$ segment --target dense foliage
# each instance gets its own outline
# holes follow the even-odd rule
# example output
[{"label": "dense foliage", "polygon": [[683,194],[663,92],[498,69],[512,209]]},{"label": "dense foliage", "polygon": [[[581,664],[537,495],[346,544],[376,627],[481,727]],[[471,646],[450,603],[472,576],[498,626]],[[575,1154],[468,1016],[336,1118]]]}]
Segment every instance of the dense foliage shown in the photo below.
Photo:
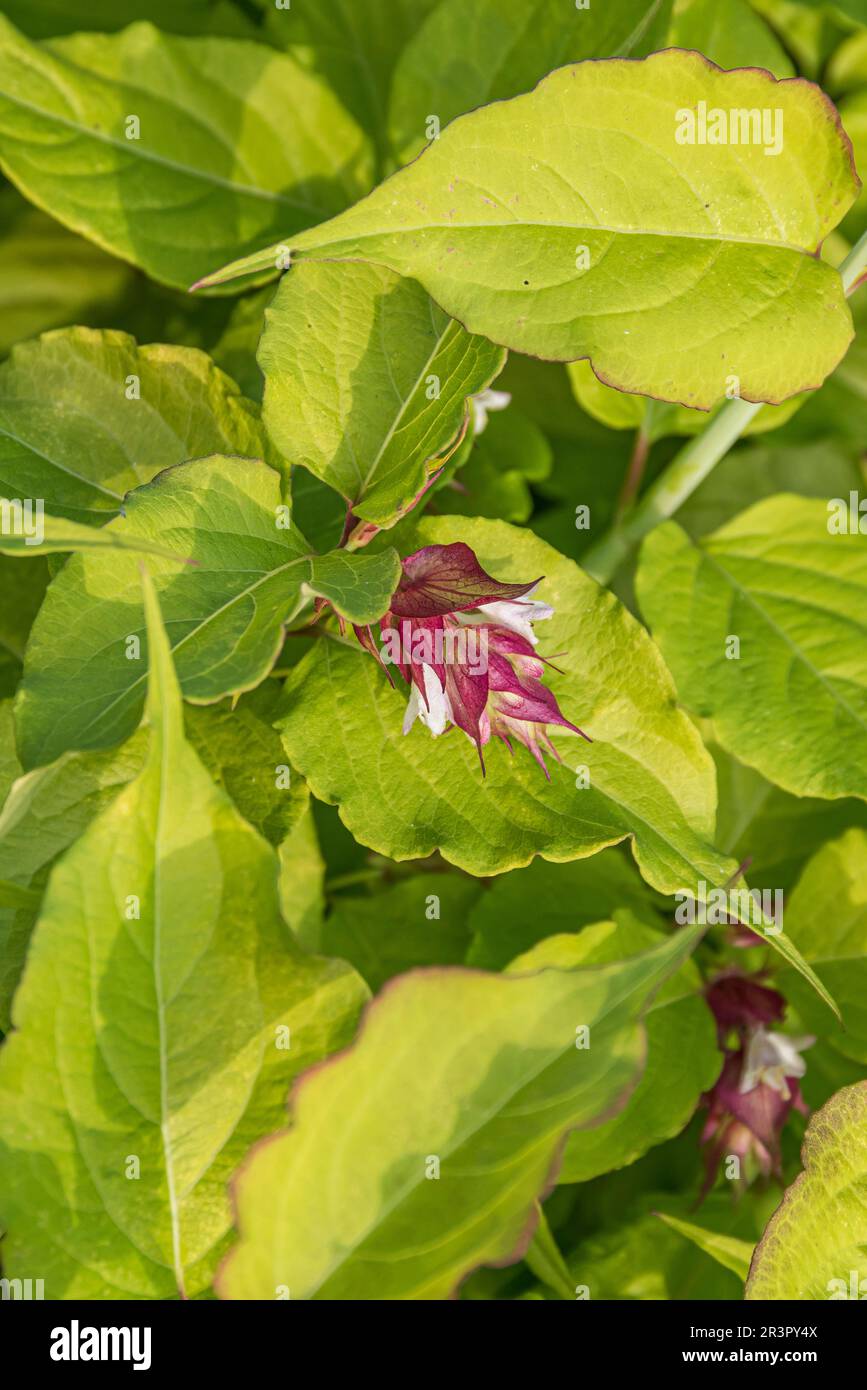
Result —
[{"label": "dense foliage", "polygon": [[867,4],[858,0],[346,0],[5,0],[0,40],[0,1242],[5,1296],[39,1280],[46,1299],[817,1299],[867,1297],[867,348],[867,204],[855,168],[867,149]]}]

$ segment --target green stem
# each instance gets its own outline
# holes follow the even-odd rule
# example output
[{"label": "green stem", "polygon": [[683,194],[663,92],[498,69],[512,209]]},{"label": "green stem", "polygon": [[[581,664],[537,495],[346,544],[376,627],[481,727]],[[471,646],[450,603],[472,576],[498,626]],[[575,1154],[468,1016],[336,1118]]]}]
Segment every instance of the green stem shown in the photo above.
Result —
[{"label": "green stem", "polygon": [[[617,569],[638,542],[661,522],[671,517],[704,480],[727,453],[762,407],[761,402],[756,404],[734,399],[723,406],[700,434],[686,444],[620,524],[616,524],[584,557],[582,568],[601,583],[609,583]],[[848,254],[839,269],[846,296],[851,295],[867,271],[867,231]]]}]

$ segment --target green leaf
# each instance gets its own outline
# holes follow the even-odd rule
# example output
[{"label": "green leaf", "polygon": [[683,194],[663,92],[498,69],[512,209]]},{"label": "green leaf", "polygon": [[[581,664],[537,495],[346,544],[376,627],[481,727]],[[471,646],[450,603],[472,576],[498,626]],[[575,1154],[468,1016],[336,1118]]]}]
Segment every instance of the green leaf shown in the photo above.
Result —
[{"label": "green leaf", "polygon": [[700,1227],[664,1213],[657,1213],[661,1220],[742,1280],[745,1281],[748,1275],[754,1247],[749,1242]]},{"label": "green leaf", "polygon": [[[826,437],[820,441],[802,444],[785,442],[779,439],[733,451],[725,456],[677,512],[677,521],[693,538],[699,538],[718,528],[752,504],[786,491],[809,497],[821,497],[825,503],[830,495],[847,497],[850,490],[858,488],[862,481],[859,463],[845,444]],[[833,383],[829,380],[819,395],[824,396]],[[755,418],[760,420],[765,410]]]},{"label": "green leaf", "polygon": [[338,211],[369,188],[372,172],[364,136],[326,87],[286,55],[256,44],[227,39],[166,37],[148,23],[134,24],[118,35],[76,34],[41,46],[28,41],[5,19],[0,24],[0,161],[5,172],[28,198],[64,223],[162,282],[182,288],[243,245],[250,253],[278,235],[292,233]]},{"label": "green leaf", "polygon": [[[25,32],[36,39],[83,30],[112,32],[141,17],[142,7],[138,0],[5,0],[4,11]],[[149,20],[160,28],[175,33],[233,33],[253,32],[253,27],[233,5],[224,0],[148,0],[146,8]]]},{"label": "green leaf", "polygon": [[824,1039],[836,1052],[867,1066],[867,830],[852,827],[838,839],[828,842],[809,860],[785,907],[787,933],[841,1006],[843,1030],[830,1026],[830,1018],[801,980],[788,971],[782,989],[795,1007],[806,1029]]},{"label": "green leaf", "polygon": [[[582,1182],[631,1163],[654,1146],[679,1133],[692,1118],[701,1095],[714,1084],[722,1064],[713,1017],[701,994],[702,982],[696,966],[689,960],[658,992],[646,1013],[647,1059],[640,1081],[625,1107],[612,1119],[569,1138],[557,1180],[562,1183]],[[510,964],[509,973],[549,967],[571,969],[620,961],[652,948],[665,938],[628,911],[616,911],[613,920],[588,926],[577,934],[551,936]]]},{"label": "green leaf", "polygon": [[191,1298],[207,1290],[231,1230],[226,1178],[253,1142],[279,1122],[287,1087],[299,1072],[344,1042],[364,993],[354,973],[341,964],[303,956],[294,946],[277,907],[277,857],[211,780],[184,738],[181,700],[153,586],[145,580],[151,666],[148,707],[150,738],[145,769],[96,820],[53,872],[14,1012],[15,1029],[0,1054],[0,1162],[5,1272],[12,1278],[38,1268],[50,1298]]},{"label": "green leaf", "polygon": [[867,829],[867,804],[855,798],[845,798],[830,803],[819,798],[796,797],[774,786],[753,769],[742,766],[730,755],[712,744],[711,751],[716,762],[719,803],[715,843],[740,863],[750,861],[750,879],[753,884],[778,888],[786,894],[794,887],[805,861],[826,841],[854,825]]},{"label": "green leaf", "polygon": [[546,938],[568,932],[576,932],[590,924],[611,919],[617,908],[627,908],[647,920],[653,920],[655,907],[664,904],[642,881],[630,857],[617,848],[587,858],[559,864],[536,858],[529,866],[497,877],[470,910],[469,925],[474,937],[466,958],[468,965],[496,971]]},{"label": "green leaf", "polygon": [[672,0],[612,0],[580,9],[562,0],[475,0],[471,8],[460,0],[440,0],[420,25],[396,65],[390,98],[389,123],[391,142],[400,163],[405,164],[425,146],[431,112],[443,127],[456,117],[492,101],[502,101],[529,90],[555,68],[585,59],[639,57],[663,45]]},{"label": "green leaf", "polygon": [[537,425],[513,405],[504,411],[491,414],[482,433],[472,438],[466,461],[461,462],[443,500],[443,505],[451,514],[478,515],[519,523],[528,521],[535,507],[529,485],[544,482],[552,469],[552,451],[547,439]]},{"label": "green leaf", "polygon": [[123,552],[160,557],[173,569],[192,562],[190,557],[169,548],[152,539],[137,535],[119,519],[116,528],[97,528],[59,517],[44,514],[40,509],[40,499],[0,496],[0,554],[16,557],[40,559],[46,555],[73,552]]},{"label": "green leaf", "polygon": [[[684,406],[666,404],[646,396],[630,394],[613,389],[597,377],[589,361],[581,360],[568,364],[567,369],[574,394],[584,410],[609,428],[639,430],[652,442],[673,435],[693,435],[702,431],[709,423],[709,413]],[[745,435],[763,433],[781,427],[801,406],[805,398],[797,395],[780,406],[767,406],[751,420],[744,431]]]},{"label": "green leaf", "polygon": [[795,75],[795,69],[785,50],[768,27],[745,0],[678,0],[668,38],[669,46],[697,50],[722,68],[728,69],[749,66],[765,68],[779,78],[789,78]]},{"label": "green leaf", "polygon": [[27,637],[42,601],[50,578],[47,559],[40,563],[31,559],[25,563],[18,557],[0,555],[0,695],[12,694],[20,678]]},{"label": "green leaf", "polygon": [[[638,600],[675,678],[681,700],[695,713],[712,718],[718,743],[770,780],[798,796],[867,796],[867,554],[861,534],[832,534],[833,509],[819,501],[782,494],[755,505],[697,544],[674,522],[658,527],[644,542],[637,579]],[[727,643],[732,636],[740,640],[739,659],[727,659]]]},{"label": "green leaf", "polygon": [[188,740],[214,782],[228,794],[245,820],[276,848],[291,832],[308,808],[309,797],[305,783],[286,767],[282,743],[271,722],[278,693],[275,681],[269,681],[235,701],[224,701],[212,706],[189,706],[185,711],[185,725]]},{"label": "green leaf", "polygon": [[[309,794],[307,808],[279,847],[280,869],[279,891],[282,914],[300,943],[308,950],[320,950],[322,924],[325,908],[324,886],[325,864],[319,845]],[[301,780],[296,778],[293,787]]]},{"label": "green leaf", "polygon": [[169,466],[218,452],[262,458],[266,443],[256,409],[204,353],[191,348],[155,345],[141,347],[126,333],[74,328],[46,334],[36,341],[19,345],[0,369],[0,492],[9,497],[41,497],[48,511],[81,523],[100,524],[122,509],[124,495]]},{"label": "green leaf", "polygon": [[[79,528],[107,544],[116,536],[145,547],[153,536],[195,560],[179,574],[175,565],[152,562],[151,568],[168,627],[184,696],[204,704],[256,686],[269,672],[282,644],[284,627],[310,596],[330,597],[348,620],[371,623],[385,611],[397,579],[398,561],[394,552],[316,557],[295,528],[284,529],[279,475],[260,461],[216,456],[171,468],[127,497],[125,515],[98,531]],[[21,758],[28,768],[51,760],[70,748],[104,747],[127,737],[137,725],[144,697],[146,637],[138,567],[136,560],[113,552],[108,556],[75,556],[52,583],[31,634],[17,711]]]},{"label": "green leaf", "polygon": [[[776,81],[753,69],[721,72],[696,53],[671,50],[637,62],[594,62],[558,69],[529,94],[460,117],[413,163],[348,212],[288,241],[295,258],[367,259],[419,280],[439,304],[468,329],[521,352],[562,360],[589,357],[599,375],[614,386],[701,408],[720,402],[735,375],[744,399],[777,402],[820,383],[838,362],[853,335],[839,275],[813,254],[851,204],[858,189],[849,151],[833,107],[808,83]],[[676,142],[701,101],[711,110],[767,110],[781,115],[785,146],[770,159],[763,144],[718,145]],[[274,249],[232,264],[204,281],[212,285],[273,265]],[[761,313],[756,310],[755,284],[762,284]]]},{"label": "green leaf", "polygon": [[568,1300],[574,1299],[574,1291],[569,1271],[550,1228],[542,1205],[538,1201],[534,1204],[537,1223],[534,1234],[524,1258],[528,1266],[539,1279],[543,1282],[560,1298]]},{"label": "green leaf", "polygon": [[482,889],[477,881],[460,875],[428,873],[414,875],[382,892],[366,897],[339,898],[322,931],[320,950],[351,962],[375,994],[391,977],[420,966],[461,964],[468,946],[468,913]]},{"label": "green leaf", "polygon": [[11,700],[3,699],[0,703],[0,806],[1,808],[16,778],[20,775],[21,769],[15,747],[13,708]]},{"label": "green leaf", "polygon": [[320,74],[339,97],[343,106],[373,138],[381,173],[390,164],[387,125],[387,95],[394,68],[404,47],[427,15],[441,0],[364,0],[363,8],[354,0],[300,0],[281,10],[268,0],[256,0],[266,11],[266,32],[277,44],[286,45],[299,62]]},{"label": "green leaf", "polygon": [[0,909],[10,909],[14,911],[21,909],[34,911],[38,909],[42,896],[34,890],[27,889],[6,880],[0,880]]},{"label": "green leaf", "polygon": [[[651,1191],[632,1201],[624,1219],[618,1210],[616,1221],[584,1238],[565,1255],[573,1286],[586,1287],[590,1300],[641,1301],[740,1300],[743,1296],[743,1280],[734,1277],[730,1271],[708,1260],[703,1252],[684,1240],[672,1223],[660,1224],[661,1211],[677,1213],[678,1220],[693,1213],[689,1200],[669,1192]],[[758,1237],[762,1228],[752,1190],[743,1202],[734,1205],[728,1193],[711,1194],[702,1207],[702,1215],[719,1230],[732,1230],[732,1239]]]},{"label": "green leaf", "polygon": [[132,271],[87,241],[76,236],[27,203],[11,185],[0,188],[0,354],[4,355],[14,343],[67,323],[85,320],[100,322],[100,316],[111,311],[132,282]]},{"label": "green leaf", "polygon": [[385,528],[393,525],[411,506],[466,419],[466,397],[485,389],[502,368],[505,353],[481,337],[473,337],[436,307],[421,287],[377,266],[312,264],[297,267],[283,279],[266,316],[258,359],[265,377],[264,421],[272,440],[289,463],[302,465],[343,495],[355,515]]},{"label": "green leaf", "polygon": [[841,1089],[811,1120],[802,1147],[803,1172],[787,1191],[755,1251],[745,1294],[746,1300],[820,1300],[863,1299],[867,1286],[867,1211],[863,1197],[867,1173],[867,1082]]},{"label": "green leaf", "polygon": [[383,616],[400,579],[401,572],[400,559],[396,550],[390,549],[378,553],[354,552],[336,550],[327,555],[309,557],[309,573],[304,582],[304,593],[327,599],[341,615],[353,623],[361,625],[371,624]]},{"label": "green leaf", "polygon": [[[273,1298],[281,1286],[295,1299],[435,1299],[448,1297],[465,1275],[480,1264],[507,1263],[522,1255],[532,1204],[551,1180],[562,1138],[569,1130],[592,1123],[625,1098],[641,1069],[643,1049],[642,1011],[654,990],[692,951],[701,932],[693,929],[632,960],[588,971],[545,970],[511,977],[443,969],[407,975],[383,993],[369,1011],[356,1045],[305,1079],[292,1095],[292,1128],[256,1150],[237,1177],[234,1189],[241,1239],[220,1272],[219,1293],[231,1299]],[[575,1048],[576,1022],[593,1029],[590,1049]],[[354,1134],[351,1147],[333,1143],[335,1128]],[[426,1177],[437,1159],[440,1178]]]},{"label": "green leaf", "polygon": [[671,681],[646,633],[616,599],[529,532],[491,521],[436,517],[401,535],[402,548],[461,540],[472,546],[485,570],[504,580],[518,581],[546,575],[538,595],[557,611],[540,633],[542,654],[561,652],[566,676],[549,675],[563,713],[594,736],[593,744],[555,737],[568,764],[590,768],[590,786],[579,790],[570,767],[552,767],[550,784],[523,750],[512,759],[500,745],[489,749],[486,778],[482,778],[475,748],[457,729],[438,741],[417,724],[407,737],[401,734],[407,687],[392,691],[372,656],[329,641],[307,655],[289,675],[280,725],[290,762],[304,774],[317,798],[339,805],[344,823],[363,844],[394,859],[422,858],[439,849],[447,860],[480,876],[527,864],[537,852],[553,860],[579,858],[634,834],[636,858],[646,878],[668,893],[699,877],[721,882],[737,867],[709,848],[716,802],[712,764],[690,722],[674,708]]},{"label": "green leaf", "polygon": [[25,891],[38,893],[36,905],[28,908],[7,904],[0,908],[0,1032],[9,1030],[12,998],[20,979],[30,938],[50,869],[115,797],[118,791],[141,771],[146,745],[146,736],[140,732],[120,748],[107,753],[66,754],[57,761],[17,779],[0,814],[0,876]]}]

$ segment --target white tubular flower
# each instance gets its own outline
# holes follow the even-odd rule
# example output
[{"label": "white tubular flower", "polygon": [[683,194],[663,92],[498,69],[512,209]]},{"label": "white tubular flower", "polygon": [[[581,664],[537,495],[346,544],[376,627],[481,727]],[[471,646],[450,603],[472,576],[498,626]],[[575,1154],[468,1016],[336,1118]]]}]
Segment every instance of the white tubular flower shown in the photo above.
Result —
[{"label": "white tubular flower", "polygon": [[799,1054],[811,1046],[817,1040],[813,1036],[792,1037],[779,1033],[772,1033],[759,1026],[751,1035],[748,1043],[739,1088],[740,1093],[746,1094],[762,1083],[779,1093],[785,1101],[791,1096],[787,1078],[800,1078],[806,1073],[806,1063]]},{"label": "white tubular flower", "polygon": [[474,432],[477,436],[484,432],[488,421],[488,413],[504,410],[511,403],[511,393],[487,389],[470,398],[473,414]]}]

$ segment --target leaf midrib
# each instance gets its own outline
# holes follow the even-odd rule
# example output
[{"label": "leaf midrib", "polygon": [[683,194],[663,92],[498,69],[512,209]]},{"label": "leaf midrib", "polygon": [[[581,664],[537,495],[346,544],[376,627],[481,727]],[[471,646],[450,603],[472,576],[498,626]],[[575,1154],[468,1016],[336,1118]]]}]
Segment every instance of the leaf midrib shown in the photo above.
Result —
[{"label": "leaf midrib", "polygon": [[[138,141],[122,141],[117,138],[54,112],[48,112],[19,96],[4,92],[2,99],[40,119],[60,126],[82,137],[91,139],[121,152],[129,158],[138,158],[189,178],[198,180],[228,191],[234,194],[280,205],[314,214],[320,214],[327,209],[272,191],[234,181],[212,172],[193,168],[143,147]],[[26,137],[18,137],[21,143],[27,143]]]}]

